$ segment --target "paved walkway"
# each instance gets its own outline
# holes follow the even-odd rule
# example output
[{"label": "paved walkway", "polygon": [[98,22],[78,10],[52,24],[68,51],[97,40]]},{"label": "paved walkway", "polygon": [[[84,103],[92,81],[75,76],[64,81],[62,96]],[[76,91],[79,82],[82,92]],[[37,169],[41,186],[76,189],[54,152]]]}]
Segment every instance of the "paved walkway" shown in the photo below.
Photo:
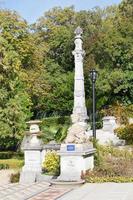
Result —
[{"label": "paved walkway", "polygon": [[28,200],[56,200],[57,199],[68,192],[72,191],[70,190],[72,189],[60,188],[54,188],[53,187],[49,188],[49,189],[45,191],[30,199]]},{"label": "paved walkway", "polygon": [[59,200],[133,200],[133,183],[112,183],[94,184],[89,184],[89,183],[82,186],[77,189],[74,190],[69,193],[68,193],[60,198],[57,199]]},{"label": "paved walkway", "polygon": [[4,184],[8,184],[10,181],[10,176],[11,174],[16,172],[16,171],[12,169],[7,169],[9,170],[0,170],[0,185]]},{"label": "paved walkway", "polygon": [[58,187],[57,188],[52,186],[52,188],[48,183],[44,182],[40,182],[42,183],[30,184],[18,184],[20,183],[12,184],[5,184],[1,185],[0,183],[0,200],[54,200],[66,193],[70,191],[71,190],[70,188]]},{"label": "paved walkway", "polygon": [[92,184],[85,184],[81,186],[75,188],[72,186],[62,186],[64,185],[58,186],[51,186],[45,182],[40,182],[42,183],[30,184],[6,184],[0,185],[0,200],[133,200],[133,183],[120,183],[122,184],[114,183]]}]

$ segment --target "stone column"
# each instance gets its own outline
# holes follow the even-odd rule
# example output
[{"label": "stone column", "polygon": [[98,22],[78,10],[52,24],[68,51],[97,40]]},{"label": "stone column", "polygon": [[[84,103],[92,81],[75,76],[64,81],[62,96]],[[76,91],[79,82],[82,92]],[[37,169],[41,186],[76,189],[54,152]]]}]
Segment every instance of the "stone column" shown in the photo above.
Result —
[{"label": "stone column", "polygon": [[82,47],[82,36],[81,36],[83,32],[81,28],[79,26],[75,31],[76,36],[75,37],[75,50],[72,52],[74,56],[75,64],[75,70],[74,87],[74,103],[73,112],[73,116],[77,116],[78,115],[80,117],[80,121],[84,121],[88,118],[87,115],[87,110],[85,104],[85,97],[84,82],[83,65],[83,60],[85,53],[85,52]]},{"label": "stone column", "polygon": [[74,87],[74,103],[73,112],[71,116],[72,124],[68,131],[67,137],[65,141],[65,143],[86,143],[87,139],[86,135],[87,125],[86,119],[88,118],[87,113],[87,111],[85,103],[85,96],[84,81],[83,64],[83,60],[85,53],[85,52],[82,47],[82,42],[83,44],[82,37],[83,32],[82,29],[79,27],[77,27],[74,33],[76,34],[75,39],[75,48],[73,52],[75,64],[75,68]]}]

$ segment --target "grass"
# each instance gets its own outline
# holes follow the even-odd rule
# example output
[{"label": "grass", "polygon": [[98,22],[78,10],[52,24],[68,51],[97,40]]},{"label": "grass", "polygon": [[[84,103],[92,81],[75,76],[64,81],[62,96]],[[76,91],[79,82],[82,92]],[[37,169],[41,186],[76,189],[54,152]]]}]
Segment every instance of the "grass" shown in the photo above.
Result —
[{"label": "grass", "polygon": [[0,164],[5,164],[9,165],[9,169],[19,169],[23,166],[24,162],[23,160],[19,159],[11,158],[13,159],[8,159],[0,160]]}]

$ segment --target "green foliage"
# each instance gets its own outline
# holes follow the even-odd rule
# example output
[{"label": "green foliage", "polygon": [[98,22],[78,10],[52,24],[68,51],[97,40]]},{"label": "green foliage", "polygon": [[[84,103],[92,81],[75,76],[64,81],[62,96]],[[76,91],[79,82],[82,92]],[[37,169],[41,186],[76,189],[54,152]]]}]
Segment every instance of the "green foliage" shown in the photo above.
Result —
[{"label": "green foliage", "polygon": [[9,159],[13,157],[14,156],[14,152],[10,152],[12,151],[8,152],[0,152],[0,159]]},{"label": "green foliage", "polygon": [[9,165],[7,164],[1,163],[0,166],[0,170],[7,169],[9,169]]},{"label": "green foliage", "polygon": [[[47,116],[56,115],[54,116],[59,115],[63,116],[70,114],[71,110],[72,112],[73,98],[73,74],[72,72],[64,73],[60,73],[54,72],[54,75],[52,72],[51,76],[49,73],[49,81],[51,86],[50,87],[49,92],[46,97],[41,99],[42,100],[41,105],[43,102],[43,107],[39,114],[41,117],[41,113],[43,113]],[[52,68],[52,66],[48,66],[51,68]],[[51,77],[52,75],[52,79]]]},{"label": "green foliage", "polygon": [[69,127],[71,122],[70,121],[70,117],[64,116],[60,116],[62,117],[51,117],[45,118],[42,120],[41,129],[43,133],[44,134],[40,137],[43,139],[44,143],[47,143],[51,141],[51,140],[55,140],[55,141],[60,143],[61,142],[64,140],[67,134],[67,131]]},{"label": "green foliage", "polygon": [[7,159],[0,160],[0,165],[3,164],[1,165],[5,165],[9,166],[10,169],[20,169],[23,165],[23,160],[12,158],[13,159],[9,159],[5,160]]},{"label": "green foliage", "polygon": [[118,103],[120,102],[116,102],[115,104],[108,106],[109,107],[103,110],[101,110],[101,113],[105,116],[115,116],[117,120],[118,125],[119,124],[123,124],[125,125],[129,123],[129,118],[132,118],[133,116],[133,106],[132,104],[130,105],[123,106],[125,105]]},{"label": "green foliage", "polygon": [[128,149],[122,149],[122,150],[109,146],[105,147],[97,144],[97,148],[96,165],[96,174],[98,174],[100,176],[123,176],[132,176],[133,174],[132,168],[131,168],[133,161],[133,157],[132,152],[128,151]]},{"label": "green foliage", "polygon": [[97,151],[96,150],[95,161],[95,167],[93,171],[88,171],[85,175],[84,177],[87,182],[100,182],[98,183],[107,182],[132,182],[133,180],[133,172],[132,168],[133,162],[133,156],[132,152],[125,148],[126,149],[120,149],[109,146],[104,146],[98,145],[98,144],[95,140],[95,147]]},{"label": "green foliage", "polygon": [[69,116],[54,116],[56,117],[52,117],[44,118],[42,121],[41,125],[42,129],[44,126],[59,125],[60,123],[60,125],[64,125],[65,124],[70,125],[71,121]]},{"label": "green foliage", "polygon": [[100,183],[109,182],[122,183],[126,183],[133,182],[133,178],[131,177],[119,177],[121,176],[115,177],[101,177],[93,176],[89,176],[86,178],[86,182],[91,183]]},{"label": "green foliage", "polygon": [[0,89],[1,93],[0,104],[0,149],[3,150],[3,149],[16,150],[18,147],[22,138],[24,129],[26,128],[25,122],[31,115],[30,111],[31,101],[29,96],[25,89],[25,85],[21,78],[23,74],[21,69],[25,58],[24,46],[22,44],[28,34],[27,30],[27,26],[25,22],[15,13],[7,11],[0,11],[0,24],[1,28],[0,43],[0,73],[1,71],[0,80]]},{"label": "green foliage", "polygon": [[46,153],[45,160],[42,167],[43,167],[43,171],[46,172],[51,175],[59,175],[60,161],[59,157],[56,152],[57,151],[49,151]]},{"label": "green foliage", "polygon": [[15,173],[11,174],[10,179],[10,183],[15,183],[19,182],[20,174],[20,172]]},{"label": "green foliage", "polygon": [[[132,70],[133,66],[132,65],[132,33],[133,25],[131,16],[129,21],[126,15],[132,12],[132,6],[128,1],[125,3],[121,3],[119,7],[113,6],[109,7],[103,10],[97,8],[92,11],[83,11],[77,12],[72,8],[67,8],[63,9],[59,8],[54,8],[46,13],[36,24],[35,31],[35,35],[42,38],[42,43],[46,45],[48,48],[46,53],[45,66],[49,76],[48,81],[51,87],[50,92],[45,99],[43,99],[44,108],[46,115],[53,114],[61,114],[71,113],[73,102],[73,79],[72,72],[74,67],[71,52],[73,50],[74,46],[73,42],[74,38],[73,32],[77,25],[80,25],[84,31],[84,47],[86,52],[85,63],[85,77],[86,87],[89,87],[88,82],[88,71],[92,66],[96,67],[99,73],[97,84],[97,108],[100,109],[113,104],[118,101],[122,104],[127,105],[132,104],[132,86],[133,75]],[[86,92],[87,102],[90,102],[90,89],[86,88]],[[87,104],[89,110],[91,108],[91,104]],[[50,79],[52,74],[53,80]]]},{"label": "green foliage", "polygon": [[98,141],[97,140],[93,138],[93,142],[92,140],[93,144],[93,145],[96,150],[95,154],[94,155],[94,162],[95,166],[100,166],[103,161],[103,158],[101,154],[100,148],[102,148],[98,145]]},{"label": "green foliage", "polygon": [[12,158],[23,159],[24,155],[24,153],[23,152],[19,152],[7,151],[8,152],[4,151],[1,151],[0,153],[0,157],[1,161],[3,159],[11,159]]},{"label": "green foliage", "polygon": [[133,124],[129,124],[124,127],[117,128],[115,131],[117,133],[118,137],[125,140],[127,144],[133,144]]},{"label": "green foliage", "polygon": [[0,123],[0,138],[1,138],[0,142],[1,150],[5,149],[14,150],[19,147],[20,143],[21,140],[24,134],[24,131],[26,127],[25,121],[31,116],[30,111],[30,103],[29,96],[23,91],[24,92],[20,91],[12,98],[10,98],[8,102],[4,106],[4,108],[0,108],[0,114],[1,118]]},{"label": "green foliage", "polygon": [[103,157],[105,156],[106,157],[107,155],[111,155],[115,157],[130,159],[132,159],[133,157],[132,152],[129,151],[125,149],[122,149],[122,150],[116,147],[116,148],[112,146],[105,146],[99,145],[97,142],[96,144],[96,148],[100,155]]}]

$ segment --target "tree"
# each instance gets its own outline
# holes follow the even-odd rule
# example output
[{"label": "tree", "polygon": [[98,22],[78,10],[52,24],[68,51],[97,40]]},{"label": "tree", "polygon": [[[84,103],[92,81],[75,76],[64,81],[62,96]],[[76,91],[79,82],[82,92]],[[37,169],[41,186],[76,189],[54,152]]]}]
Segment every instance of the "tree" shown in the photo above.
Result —
[{"label": "tree", "polygon": [[23,25],[15,13],[14,14],[7,11],[0,11],[0,25],[1,29],[0,40],[0,73],[1,71],[0,78],[0,89],[1,93],[0,100],[0,142],[1,149],[11,149],[15,150],[18,146],[24,132],[25,126],[26,128],[25,122],[31,115],[30,110],[31,102],[30,98],[28,94],[25,90],[25,84],[21,81],[22,74],[23,74],[21,70],[22,66],[22,59],[17,48],[16,41],[21,41],[21,35],[23,31]]},{"label": "tree", "polygon": [[[127,105],[131,104],[133,100],[132,90],[133,70],[132,72],[133,66],[132,62],[133,46],[133,40],[132,33],[133,27],[132,18],[127,18],[125,13],[123,16],[121,9],[124,7],[120,7],[123,3],[115,10],[115,14],[111,16],[104,18],[103,23],[103,32],[101,36],[97,42],[94,49],[94,57],[96,62],[99,69],[99,78],[97,82],[98,104],[100,106],[106,106],[114,103],[118,100],[123,104]],[[124,2],[125,10],[129,13],[131,12],[131,6],[128,12],[127,9],[128,5]]]}]

